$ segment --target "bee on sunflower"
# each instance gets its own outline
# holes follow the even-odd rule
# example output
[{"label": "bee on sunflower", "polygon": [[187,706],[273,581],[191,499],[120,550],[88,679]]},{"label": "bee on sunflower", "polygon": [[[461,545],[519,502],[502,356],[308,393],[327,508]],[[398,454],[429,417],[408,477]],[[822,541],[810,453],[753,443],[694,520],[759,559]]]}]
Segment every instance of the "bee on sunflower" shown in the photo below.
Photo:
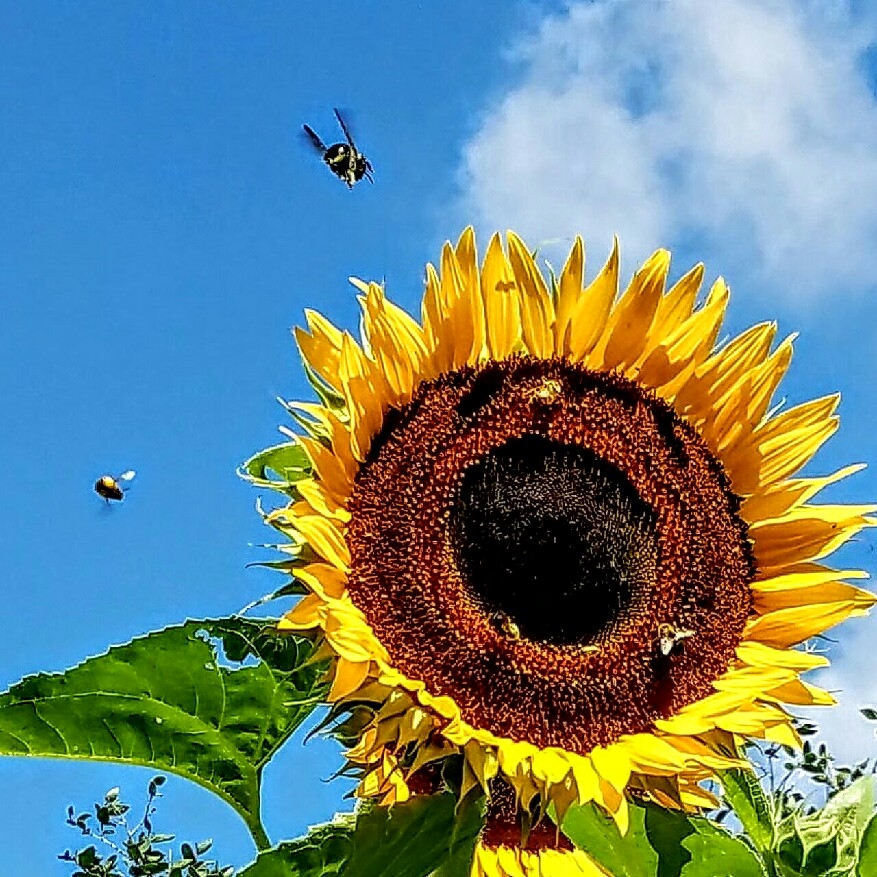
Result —
[{"label": "bee on sunflower", "polygon": [[551,828],[519,834],[522,819],[534,824],[550,805],[560,821],[572,803],[594,802],[626,830],[631,795],[685,810],[711,807],[715,800],[700,782],[740,763],[738,744],[753,737],[793,746],[799,742],[786,706],[832,704],[832,696],[799,678],[827,660],[794,646],[873,605],[874,596],[851,583],[865,573],[826,566],[823,559],[869,524],[875,507],[813,503],[818,491],[862,467],[851,466],[826,476],[795,475],[838,426],[836,395],[781,410],[770,405],[792,356],[791,337],[774,346],[776,325],[763,323],[715,347],[730,293],[720,278],[697,304],[705,269],[699,264],[666,290],[670,253],[659,249],[639,269],[620,294],[618,242],[601,270],[586,284],[583,243],[578,237],[559,276],[545,278],[522,240],[509,231],[506,250],[495,234],[479,266],[472,228],[442,250],[439,271],[428,265],[420,323],[388,300],[381,285],[354,280],[363,310],[361,342],[310,310],[295,336],[323,404],[297,404],[309,419],[308,434],[296,438],[310,460],[309,476],[294,483],[295,502],[265,517],[305,550],[293,573],[308,592],[279,623],[285,631],[315,631],[331,661],[329,699],[337,708],[369,707],[347,760],[360,771],[359,795],[390,803],[417,793],[436,766],[454,757],[461,766],[460,796],[480,786],[492,801],[473,867],[474,876],[602,874],[600,867]]}]

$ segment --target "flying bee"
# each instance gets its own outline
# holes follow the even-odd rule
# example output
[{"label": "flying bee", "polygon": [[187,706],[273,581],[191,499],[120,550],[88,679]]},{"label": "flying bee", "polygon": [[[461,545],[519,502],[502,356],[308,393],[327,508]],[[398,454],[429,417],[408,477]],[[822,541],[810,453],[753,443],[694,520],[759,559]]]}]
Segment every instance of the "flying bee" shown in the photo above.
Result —
[{"label": "flying bee", "polygon": [[357,149],[347,125],[337,108],[333,110],[346,139],[347,143],[336,143],[327,147],[311,127],[304,123],[303,129],[313,146],[321,155],[323,160],[332,172],[347,184],[348,188],[352,189],[354,184],[364,177],[373,183],[373,168],[367,157]]},{"label": "flying bee", "polygon": [[94,486],[95,493],[104,498],[108,505],[110,500],[117,501],[121,501],[124,497],[126,489],[122,487],[122,482],[130,482],[135,476],[135,470],[127,470],[118,476],[104,475],[97,480]]},{"label": "flying bee", "polygon": [[676,646],[680,642],[695,635],[695,631],[691,630],[676,628],[673,624],[667,623],[663,623],[658,625],[657,633],[660,652],[664,656],[669,656]]}]

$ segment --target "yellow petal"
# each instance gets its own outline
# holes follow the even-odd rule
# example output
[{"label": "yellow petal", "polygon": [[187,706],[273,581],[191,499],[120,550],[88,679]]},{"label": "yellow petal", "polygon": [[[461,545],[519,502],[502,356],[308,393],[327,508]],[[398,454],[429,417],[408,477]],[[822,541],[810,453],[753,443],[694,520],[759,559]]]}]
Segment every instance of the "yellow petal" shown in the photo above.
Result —
[{"label": "yellow petal", "polygon": [[821,633],[851,616],[864,614],[865,609],[856,601],[846,601],[795,607],[777,610],[751,620],[744,631],[744,637],[778,648],[788,648]]},{"label": "yellow petal", "polygon": [[570,356],[573,361],[584,361],[586,365],[590,365],[592,352],[604,335],[613,303],[618,294],[619,280],[619,255],[617,237],[613,243],[613,248],[604,266],[577,301],[571,319],[569,334],[569,348]]},{"label": "yellow petal", "polygon": [[623,373],[626,367],[636,362],[644,347],[661,299],[670,262],[670,253],[665,250],[657,250],[635,274],[628,288],[610,315],[604,335],[606,342],[603,350],[599,344],[590,359],[596,364],[599,355],[600,367],[605,370],[617,370]]},{"label": "yellow petal", "polygon": [[296,327],[293,332],[302,355],[313,370],[334,389],[340,390],[338,383],[338,365],[340,361],[342,333],[320,314],[307,308],[305,314],[310,333]]},{"label": "yellow petal", "polygon": [[321,484],[324,488],[339,504],[345,502],[352,488],[352,481],[342,464],[342,460],[339,455],[316,440],[308,437],[300,437],[299,442],[310,458],[313,469],[318,476]]},{"label": "yellow petal", "polygon": [[487,341],[486,317],[483,298],[480,293],[480,280],[474,230],[470,225],[462,233],[456,246],[455,253],[462,277],[464,290],[463,303],[468,309],[469,319],[472,329],[472,340],[469,350],[460,350],[464,362],[473,364],[483,359],[486,353]]},{"label": "yellow petal", "polygon": [[835,581],[814,587],[798,589],[789,589],[755,592],[754,609],[760,614],[766,614],[775,610],[799,606],[813,605],[817,603],[835,603],[850,602],[859,604],[861,609],[866,610],[873,604],[875,598],[870,592],[842,582]]},{"label": "yellow petal", "polygon": [[343,536],[337,525],[332,520],[319,515],[308,515],[294,518],[294,526],[316,553],[338,569],[346,572],[350,563],[350,553]]},{"label": "yellow petal", "polygon": [[521,315],[524,342],[529,352],[537,357],[546,358],[554,354],[553,328],[554,322],[554,308],[544,279],[524,243],[513,232],[509,231],[507,237],[509,248],[509,258],[520,293]]},{"label": "yellow petal", "polygon": [[860,570],[837,570],[829,568],[817,563],[806,563],[783,567],[779,574],[767,575],[758,579],[751,585],[753,589],[760,592],[778,591],[794,589],[809,588],[845,579],[868,579],[868,573]]},{"label": "yellow petal", "polygon": [[307,502],[313,511],[327,517],[331,517],[343,523],[350,521],[350,515],[341,503],[334,498],[331,492],[315,481],[310,479],[299,480],[295,485],[296,489]]},{"label": "yellow petal", "polygon": [[768,570],[780,569],[798,562],[825,557],[865,527],[873,525],[873,520],[867,516],[875,509],[871,506],[813,506],[801,506],[789,512],[781,519],[757,522],[750,526],[749,534],[754,543],[755,556],[762,574]]},{"label": "yellow petal", "polygon": [[296,631],[313,628],[319,624],[324,613],[325,601],[316,594],[308,594],[301,599],[292,610],[284,615],[278,622],[278,630]]},{"label": "yellow petal", "polygon": [[554,332],[554,348],[561,356],[571,353],[571,332],[574,311],[583,293],[585,254],[583,241],[580,236],[576,236],[575,241],[559,277]]},{"label": "yellow petal", "polygon": [[379,374],[350,335],[345,333],[342,339],[341,359],[338,366],[342,392],[350,418],[351,449],[355,458],[361,462],[365,461],[372,439],[380,430],[388,394],[384,378]]},{"label": "yellow petal", "polygon": [[346,589],[347,577],[344,572],[331,564],[317,563],[312,563],[294,570],[295,577],[306,585],[323,600],[330,599],[340,599],[344,594]]},{"label": "yellow petal", "polygon": [[409,315],[385,298],[383,290],[378,284],[373,283],[366,285],[366,294],[359,297],[363,312],[363,332],[371,351],[392,392],[391,404],[399,405],[409,400],[424,362],[428,355],[423,330]]},{"label": "yellow petal", "polygon": [[780,517],[790,509],[810,500],[826,487],[860,471],[865,468],[865,464],[853,464],[826,476],[794,479],[771,485],[765,489],[745,499],[741,508],[741,516],[749,522]]},{"label": "yellow petal", "polygon": [[760,642],[750,641],[742,641],[736,649],[737,658],[752,667],[779,667],[792,669],[799,672],[826,666],[830,663],[823,655],[808,652],[773,648]]},{"label": "yellow petal", "polygon": [[698,292],[703,279],[704,271],[704,264],[698,264],[691,269],[659,299],[655,315],[643,349],[637,361],[642,363],[658,345],[663,344],[677,332],[692,316]]},{"label": "yellow petal", "polygon": [[369,663],[354,663],[339,657],[335,664],[335,670],[331,688],[328,697],[329,702],[334,702],[340,700],[357,689],[364,681],[368,674]]},{"label": "yellow petal", "polygon": [[486,340],[487,352],[492,359],[502,360],[517,350],[521,342],[521,333],[520,296],[514,275],[503,251],[499,234],[494,234],[489,243],[481,273],[481,289],[486,319],[487,333]]},{"label": "yellow petal", "polygon": [[836,705],[836,700],[829,692],[798,679],[794,679],[765,693],[762,697],[766,699],[772,699],[783,703],[808,706],[831,706]]},{"label": "yellow petal", "polygon": [[607,747],[598,746],[593,749],[590,754],[591,761],[598,775],[617,790],[622,791],[626,786],[630,776],[632,768],[629,757],[623,746],[616,745]]}]

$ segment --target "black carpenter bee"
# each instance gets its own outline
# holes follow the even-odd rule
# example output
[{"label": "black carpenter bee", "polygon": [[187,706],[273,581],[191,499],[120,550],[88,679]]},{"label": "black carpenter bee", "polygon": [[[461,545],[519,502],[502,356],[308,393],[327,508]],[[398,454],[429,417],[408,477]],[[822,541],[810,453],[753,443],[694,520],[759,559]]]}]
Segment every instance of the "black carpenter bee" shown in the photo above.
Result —
[{"label": "black carpenter bee", "polygon": [[135,476],[136,472],[133,470],[127,470],[118,476],[104,475],[97,480],[94,486],[94,490],[109,504],[110,500],[117,501],[121,501],[124,497],[125,490],[122,486],[121,482],[130,482]]},{"label": "black carpenter bee", "polygon": [[335,115],[345,136],[347,142],[333,144],[327,147],[311,127],[306,124],[302,127],[313,146],[319,153],[332,172],[347,184],[348,188],[352,189],[354,184],[364,177],[373,183],[373,167],[367,158],[356,147],[348,127],[338,109],[334,109]]}]

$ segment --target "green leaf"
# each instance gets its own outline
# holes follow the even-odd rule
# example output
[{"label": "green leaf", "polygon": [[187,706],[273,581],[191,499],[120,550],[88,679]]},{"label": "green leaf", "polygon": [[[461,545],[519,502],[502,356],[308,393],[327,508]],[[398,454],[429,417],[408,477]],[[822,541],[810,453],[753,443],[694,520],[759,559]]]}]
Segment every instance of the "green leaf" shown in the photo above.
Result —
[{"label": "green leaf", "polygon": [[[480,799],[455,811],[457,799],[451,792],[435,795],[418,797],[388,808],[375,806],[359,815],[353,839],[352,855],[341,875],[345,877],[427,877],[432,874],[468,874],[476,840],[483,821],[483,804]],[[453,860],[459,871],[442,871]]]},{"label": "green leaf", "polygon": [[869,821],[862,835],[859,853],[859,859],[856,873],[857,877],[870,877],[877,874],[877,814]]},{"label": "green leaf", "polygon": [[734,836],[706,818],[693,819],[696,831],[682,841],[682,846],[690,858],[683,865],[680,871],[680,877],[714,877],[727,874],[736,877],[765,877],[767,871],[758,856],[746,842],[739,837]]},{"label": "green leaf", "polygon": [[[240,474],[254,484],[283,492],[294,493],[294,484],[298,481],[311,477],[312,467],[311,462],[304,448],[296,442],[289,442],[266,448],[247,460],[240,468]],[[271,471],[279,476],[279,480],[270,476]]]},{"label": "green leaf", "polygon": [[448,859],[432,873],[433,877],[456,877],[470,873],[476,845],[486,816],[486,798],[481,795],[470,794],[459,804],[450,838]]},{"label": "green leaf", "polygon": [[868,707],[860,709],[860,713],[867,719],[873,721],[877,720],[877,709]]},{"label": "green leaf", "polygon": [[255,862],[244,869],[237,877],[324,877],[329,874],[344,877],[456,877],[469,874],[475,846],[484,818],[484,798],[469,796],[455,812],[456,796],[447,793],[416,798],[390,807],[370,806],[357,813],[339,816],[331,823],[311,829],[307,836],[295,841],[283,843],[259,856]]},{"label": "green leaf", "polygon": [[308,639],[275,632],[273,620],[234,619],[193,621],[146,635],[86,661],[63,673],[27,677],[0,695],[0,754],[92,759],[144,765],[175,773],[194,781],[222,797],[242,816],[260,849],[269,846],[259,817],[261,771],[276,751],[309,714],[325,691],[321,666],[308,663],[314,648]]},{"label": "green leaf", "polygon": [[353,843],[352,836],[356,818],[351,813],[343,816],[336,816],[336,820],[332,823],[312,828],[306,837],[293,841],[285,842],[267,851],[260,853],[257,860],[239,872],[237,877],[323,877],[327,875],[338,875],[349,857]]},{"label": "green leaf", "polygon": [[668,810],[652,804],[630,804],[630,826],[626,835],[622,836],[612,820],[594,805],[571,807],[561,828],[566,836],[600,863],[616,877],[716,877],[721,874],[736,877],[765,877],[766,872],[759,858],[745,842],[704,817],[687,816],[679,811]]},{"label": "green leaf", "polygon": [[868,774],[833,796],[823,808],[811,814],[796,812],[787,817],[779,827],[777,847],[782,864],[805,877],[851,877],[855,874],[865,833],[873,817],[875,808],[874,777]]},{"label": "green leaf", "polygon": [[723,796],[726,802],[733,810],[756,849],[764,855],[769,855],[774,846],[776,834],[772,806],[759,781],[752,770],[736,768],[718,772],[718,776],[723,789]]},{"label": "green leaf", "polygon": [[599,808],[590,803],[582,806],[573,805],[566,814],[561,829],[570,840],[607,868],[616,877],[652,877],[657,874],[658,856],[646,834],[644,809],[630,805],[630,826],[626,835],[622,836],[612,820]]}]

